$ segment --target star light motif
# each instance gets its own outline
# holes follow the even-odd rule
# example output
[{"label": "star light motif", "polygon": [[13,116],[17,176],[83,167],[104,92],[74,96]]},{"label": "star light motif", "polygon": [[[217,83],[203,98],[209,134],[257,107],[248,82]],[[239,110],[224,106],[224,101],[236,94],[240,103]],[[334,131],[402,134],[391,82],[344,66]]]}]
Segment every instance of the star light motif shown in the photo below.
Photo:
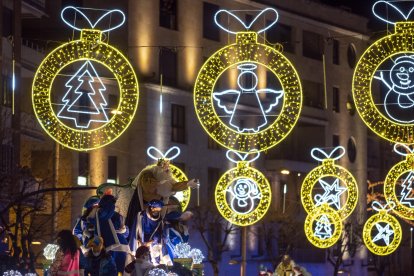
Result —
[{"label": "star light motif", "polygon": [[316,194],[314,198],[316,202],[316,206],[318,206],[324,203],[326,203],[330,205],[328,206],[334,205],[337,209],[338,210],[341,208],[340,199],[341,194],[345,192],[348,188],[346,187],[341,187],[339,184],[339,180],[338,178],[331,184],[321,179],[319,181],[320,184],[324,190],[324,195]]},{"label": "star light motif", "polygon": [[390,240],[390,236],[394,234],[394,233],[393,229],[390,229],[390,224],[386,223],[388,224],[384,227],[383,227],[378,223],[374,225],[377,228],[378,232],[378,234],[374,237],[372,241],[375,242],[379,240],[383,239],[386,245],[389,246]]}]

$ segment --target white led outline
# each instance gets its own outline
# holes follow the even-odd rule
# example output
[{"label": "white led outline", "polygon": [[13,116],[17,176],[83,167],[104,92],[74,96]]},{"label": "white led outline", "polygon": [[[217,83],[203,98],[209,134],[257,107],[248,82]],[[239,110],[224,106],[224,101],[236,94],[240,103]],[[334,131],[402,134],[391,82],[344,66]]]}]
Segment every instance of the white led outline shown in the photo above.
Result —
[{"label": "white led outline", "polygon": [[[251,150],[250,152],[243,155],[242,156],[239,152],[232,150],[228,150],[226,153],[226,158],[230,161],[234,163],[237,163],[241,161],[249,163],[251,163],[258,159],[260,156],[260,152],[259,152],[255,150]],[[232,153],[236,155],[239,159],[240,160],[237,160],[231,157],[230,154],[231,153]],[[254,157],[248,160],[246,160],[251,154],[256,154]]]},{"label": "white led outline", "polygon": [[[236,67],[242,72],[238,76],[237,80],[237,84],[240,90],[230,89],[220,92],[212,92],[213,99],[217,102],[218,107],[222,108],[226,114],[231,115],[229,122],[230,125],[234,128],[240,133],[250,132],[257,133],[261,130],[262,127],[268,124],[266,114],[270,112],[272,108],[278,105],[280,100],[284,95],[284,90],[275,90],[267,88],[255,90],[258,84],[258,79],[257,75],[254,71],[257,67],[257,65],[250,63],[244,63]],[[259,105],[264,122],[254,128],[242,128],[240,131],[240,127],[233,122],[235,112],[237,108],[240,97],[244,93],[254,93],[257,101]],[[274,101],[265,111],[263,108],[262,101],[259,96],[260,93],[271,93],[276,94]],[[221,103],[220,95],[237,94],[237,98],[231,110],[225,105]],[[256,82],[251,88],[246,88],[241,85],[240,80],[244,74],[251,74]]]},{"label": "white led outline", "polygon": [[[55,116],[61,119],[66,119],[73,120],[77,128],[89,128],[91,122],[108,123],[109,119],[106,113],[105,108],[107,104],[106,100],[102,92],[106,91],[106,88],[91,62],[88,59],[69,80],[64,84],[68,89],[64,96],[62,98],[63,106]],[[86,72],[91,79],[96,80],[89,71],[89,69],[83,69],[86,67],[91,67],[93,72],[98,80],[100,84],[103,88],[99,88],[97,89],[102,98],[104,103],[99,104],[100,108],[97,107],[94,101],[91,97],[91,93],[87,93],[90,100],[95,108],[98,112],[76,111],[70,110],[73,106],[84,93],[85,92],[78,92],[79,87],[80,87],[84,84],[84,80],[80,80]],[[85,126],[78,125],[78,120],[76,117],[72,117],[61,115],[62,111],[66,111],[70,113],[81,114],[88,114],[93,115],[102,114],[106,119],[90,119],[87,125]],[[80,83],[72,92],[73,86],[69,84],[76,77]],[[68,93],[73,93],[80,95],[77,98],[71,101]],[[97,93],[91,84],[91,80],[88,80],[89,85],[92,89],[95,95]],[[100,109],[103,113],[99,112]],[[73,102],[70,104],[68,103]],[[79,72],[82,71],[82,73]]]},{"label": "white led outline", "polygon": [[[410,148],[409,146],[405,144],[397,143],[396,145],[395,143],[393,150],[394,148],[394,151],[400,155],[405,156],[412,154],[414,154],[414,149]],[[407,151],[405,152],[400,151],[399,147],[405,148],[403,149]]]},{"label": "white led outline", "polygon": [[[375,224],[376,229],[377,227],[378,232],[376,236],[372,239],[372,242],[375,242],[379,240],[383,239],[386,245],[389,246],[389,244],[390,236],[394,234],[394,231],[389,227],[392,226],[388,223],[385,224],[387,225],[383,227],[379,224],[381,223],[379,222]],[[384,233],[385,232],[388,234],[384,235]]]},{"label": "white led outline", "polygon": [[[324,150],[321,148],[314,148],[311,150],[311,154],[312,158],[318,161],[323,161],[326,159],[330,159],[337,160],[344,156],[346,151],[345,152],[345,148],[342,146],[338,146],[333,149],[332,149],[330,153],[328,153]],[[321,158],[316,155],[316,153],[318,153],[322,154],[325,158]],[[334,156],[334,154],[339,154],[336,156]],[[337,151],[340,151],[340,153],[337,153]]]},{"label": "white led outline", "polygon": [[[317,237],[322,240],[328,239],[332,237],[333,233],[330,221],[326,214],[322,214],[320,218],[317,220],[313,235],[316,237]],[[322,237],[322,232],[318,234],[317,231],[321,231],[322,226],[325,231],[327,229],[323,226],[328,226],[326,227],[329,229],[330,233],[324,234],[326,236]],[[319,227],[319,230],[318,229]]]},{"label": "white led outline", "polygon": [[214,21],[218,27],[227,32],[233,34],[237,34],[238,32],[231,31],[231,30],[221,25],[218,20],[218,17],[220,13],[225,13],[234,18],[240,23],[241,23],[243,27],[247,30],[251,30],[250,29],[253,25],[262,15],[264,13],[270,10],[270,11],[274,12],[275,16],[276,16],[273,22],[272,22],[267,26],[264,28],[257,31],[258,34],[263,32],[270,28],[277,23],[279,16],[277,10],[273,8],[267,8],[263,10],[251,21],[251,23],[247,25],[246,25],[244,21],[239,18],[238,16],[227,10],[222,9],[222,10],[217,11],[214,17]]},{"label": "white led outline", "polygon": [[[410,171],[408,175],[404,180],[401,186],[403,187],[402,191],[400,193],[401,197],[400,202],[401,204],[409,206],[409,208],[414,208],[414,199],[413,197],[409,198],[406,197],[411,194],[412,194],[413,188],[414,171]],[[404,184],[408,181],[409,181],[408,187]],[[404,192],[406,189],[410,191],[408,192],[407,190],[404,194]],[[411,181],[407,180],[410,179],[411,179]]]},{"label": "white led outline", "polygon": [[[230,189],[230,185],[226,190],[226,194],[228,192],[234,197],[231,199],[230,208],[231,208],[233,212],[244,215],[245,214],[249,214],[254,208],[254,200],[257,199],[261,199],[262,196],[259,188],[256,182],[248,178],[241,178],[237,179],[235,184]],[[242,184],[247,184],[249,189],[249,191],[244,195],[241,194],[237,192],[237,186]],[[246,207],[250,201],[250,207],[247,211],[241,212],[236,210],[235,205],[236,199],[237,201],[237,205],[240,207]]]},{"label": "white led outline", "polygon": [[387,19],[382,17],[375,12],[375,8],[378,4],[383,3],[391,7],[400,14],[403,18],[403,19],[407,21],[411,14],[414,10],[414,7],[406,14],[403,13],[399,8],[392,4],[387,1],[381,0],[376,2],[375,2],[373,6],[372,7],[372,11],[374,15],[375,16],[379,19],[389,24],[395,25],[396,23],[397,22],[390,21]]},{"label": "white led outline", "polygon": [[[394,100],[392,98],[390,103],[386,103],[389,101],[389,97],[398,97],[396,103],[401,110],[413,109],[414,105],[414,55],[409,56],[405,55],[397,58],[393,60],[394,64],[389,71],[389,77],[391,84],[387,82],[385,78],[382,70],[380,70],[380,76],[374,75],[374,79],[380,80],[388,89],[388,91],[384,99],[384,106],[386,114],[391,118],[396,121],[402,123],[410,123],[414,122],[414,117],[410,120],[402,120],[395,116],[399,114],[392,115],[389,109],[389,105],[395,106]],[[410,67],[400,66],[399,67],[400,70],[394,69],[401,63],[408,63],[412,65]],[[408,105],[400,103],[400,97],[405,97],[405,99],[409,101]],[[394,82],[396,77],[400,84]],[[410,80],[410,75],[412,76],[412,80]],[[406,83],[401,83],[405,81],[409,81]],[[409,87],[402,87],[407,86]],[[413,112],[414,115],[414,109]]]},{"label": "white led outline", "polygon": [[395,202],[391,201],[384,205],[383,205],[378,201],[373,201],[371,205],[372,209],[378,212],[385,211],[385,212],[389,212],[394,209],[396,205]]},{"label": "white led outline", "polygon": [[93,24],[87,16],[79,9],[73,6],[68,6],[61,10],[61,17],[64,23],[68,25],[70,27],[78,31],[82,31],[82,28],[79,28],[74,25],[68,21],[64,18],[64,12],[69,9],[73,9],[74,11],[78,13],[88,22],[92,29],[94,29],[99,22],[104,18],[112,13],[120,13],[122,17],[122,18],[121,22],[117,25],[108,29],[101,30],[101,32],[108,32],[118,28],[123,25],[126,19],[126,17],[124,13],[120,10],[119,9],[115,9],[108,11],[100,17],[97,20],[94,24]]},{"label": "white led outline", "polygon": [[[332,184],[330,184],[325,181],[321,179],[318,180],[320,184],[324,190],[324,195],[316,194],[314,197],[315,202],[315,206],[318,206],[326,203],[330,206],[334,204],[337,209],[336,211],[337,211],[341,208],[340,205],[340,197],[344,192],[348,190],[348,188],[346,187],[341,187],[339,184],[339,180],[337,177]],[[330,192],[333,189],[335,189],[336,193],[335,195],[331,195]]]},{"label": "white led outline", "polygon": [[[181,152],[179,147],[175,146],[171,147],[164,153],[160,150],[154,146],[150,146],[147,150],[147,156],[148,156],[154,160],[165,159],[172,160],[179,156]],[[168,155],[175,150],[176,150],[176,153],[172,156],[169,157]],[[150,152],[154,151],[156,152],[154,153],[159,155],[159,157],[157,157]]]}]

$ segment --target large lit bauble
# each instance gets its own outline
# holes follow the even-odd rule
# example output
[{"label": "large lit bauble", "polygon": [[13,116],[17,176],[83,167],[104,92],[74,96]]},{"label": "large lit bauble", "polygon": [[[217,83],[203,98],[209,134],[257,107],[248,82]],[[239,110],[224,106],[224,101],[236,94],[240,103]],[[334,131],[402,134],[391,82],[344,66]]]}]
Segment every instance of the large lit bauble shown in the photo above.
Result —
[{"label": "large lit bauble", "polygon": [[[367,248],[373,253],[377,255],[386,255],[390,254],[395,251],[398,247],[401,241],[402,237],[402,231],[401,226],[397,219],[392,216],[385,211],[380,211],[380,212],[370,217],[366,222],[363,229],[363,240]],[[373,230],[375,233],[373,238]]]},{"label": "large lit bauble", "polygon": [[[94,29],[83,29],[81,33],[81,39],[65,43],[54,50],[42,61],[35,75],[32,88],[32,99],[35,114],[42,127],[55,141],[68,148],[81,151],[94,149],[105,146],[115,140],[124,132],[131,122],[137,109],[138,101],[138,81],[132,66],[124,55],[114,47],[102,41],[102,31]],[[109,70],[113,75],[117,83],[119,90],[119,103],[112,118],[98,127],[93,129],[72,127],[64,123],[60,117],[59,119],[52,107],[51,90],[56,77],[61,73],[64,68],[78,61],[83,62],[89,61],[91,64],[97,63]],[[65,86],[61,89],[67,89]]]},{"label": "large lit bauble", "polygon": [[[194,98],[195,110],[199,120],[206,132],[219,144],[229,149],[246,153],[252,150],[259,151],[263,151],[273,147],[285,139],[287,135],[291,132],[299,117],[302,105],[302,89],[298,74],[293,66],[285,56],[274,48],[258,42],[256,32],[240,32],[236,34],[236,43],[223,47],[211,56],[204,64],[200,70],[195,83],[194,92]],[[215,109],[213,95],[215,86],[221,75],[230,68],[235,66],[244,72],[239,76],[237,83],[241,86],[244,86],[240,82],[240,76],[248,73],[253,67],[257,68],[258,65],[264,67],[274,75],[279,81],[283,90],[283,104],[279,113],[275,118],[273,122],[269,122],[263,129],[258,128],[255,132],[242,132],[227,124],[220,118]],[[244,88],[248,92],[252,89]],[[257,82],[252,88],[256,88]],[[252,79],[257,81],[257,77]]]},{"label": "large lit bauble", "polygon": [[[337,212],[326,204],[323,204],[313,209],[308,215],[305,220],[304,228],[306,236],[311,243],[315,246],[321,248],[326,248],[330,247],[336,243],[339,239],[341,235],[343,226],[341,218]],[[329,229],[332,232],[327,233],[325,227]]]},{"label": "large lit bauble", "polygon": [[[379,136],[394,143],[412,143],[412,137],[414,137],[414,104],[411,98],[414,91],[414,84],[411,80],[414,75],[414,22],[396,22],[394,33],[376,41],[367,49],[358,62],[354,73],[352,90],[356,108],[359,114],[366,125]],[[373,81],[376,79],[385,84],[386,94],[382,103],[375,103],[372,91]],[[380,70],[387,62],[391,64]],[[382,111],[378,108],[380,107],[385,109]]]},{"label": "large lit bauble", "polygon": [[271,188],[269,183],[265,176],[259,171],[249,166],[248,162],[242,161],[237,163],[237,167],[229,170],[221,176],[216,186],[215,193],[215,201],[220,214],[228,221],[233,224],[240,226],[247,226],[255,223],[262,219],[270,207],[271,199]]}]

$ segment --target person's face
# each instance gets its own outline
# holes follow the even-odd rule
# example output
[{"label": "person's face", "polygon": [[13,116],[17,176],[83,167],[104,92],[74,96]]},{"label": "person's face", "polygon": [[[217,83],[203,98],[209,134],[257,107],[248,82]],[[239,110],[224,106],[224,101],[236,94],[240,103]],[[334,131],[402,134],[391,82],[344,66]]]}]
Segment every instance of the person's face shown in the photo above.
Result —
[{"label": "person's face", "polygon": [[161,211],[161,208],[159,207],[152,207],[151,206],[150,211],[151,216],[155,218],[159,216]]}]

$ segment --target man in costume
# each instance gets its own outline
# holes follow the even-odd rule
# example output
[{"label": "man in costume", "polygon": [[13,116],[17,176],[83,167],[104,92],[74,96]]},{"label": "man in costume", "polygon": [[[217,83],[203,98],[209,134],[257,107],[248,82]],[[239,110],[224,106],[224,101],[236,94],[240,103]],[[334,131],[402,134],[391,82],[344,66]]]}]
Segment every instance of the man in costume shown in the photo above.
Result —
[{"label": "man in costume", "polygon": [[189,238],[188,226],[184,224],[193,217],[192,212],[187,211],[183,213],[179,211],[173,211],[165,215],[166,224],[165,222],[164,235],[163,237],[171,260],[178,257],[175,251],[175,246],[180,243],[187,243]]}]

